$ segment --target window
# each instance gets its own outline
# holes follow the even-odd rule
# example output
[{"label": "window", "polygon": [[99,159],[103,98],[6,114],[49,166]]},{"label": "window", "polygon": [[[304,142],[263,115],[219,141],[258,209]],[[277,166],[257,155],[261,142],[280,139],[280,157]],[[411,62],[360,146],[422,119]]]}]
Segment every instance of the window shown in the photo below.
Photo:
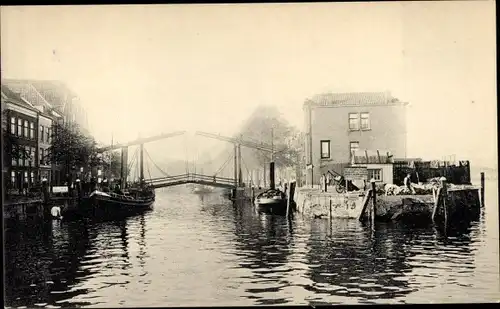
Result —
[{"label": "window", "polygon": [[15,187],[16,179],[16,173],[15,171],[11,171],[11,183],[13,187]]},{"label": "window", "polygon": [[350,151],[351,157],[355,151],[359,150],[359,142],[350,142]]},{"label": "window", "polygon": [[369,113],[361,113],[361,130],[369,130],[370,128],[370,117]]},{"label": "window", "polygon": [[30,159],[29,155],[30,157],[30,147],[25,146],[24,149],[24,166],[29,166]]},{"label": "window", "polygon": [[30,127],[30,134],[29,138],[32,139],[36,138],[35,137],[34,124],[34,122],[31,122],[29,123]]},{"label": "window", "polygon": [[28,183],[28,179],[29,181],[28,177],[28,173],[26,170],[24,173],[24,182],[27,183]]},{"label": "window", "polygon": [[330,158],[330,141],[323,140],[322,142],[321,140],[321,157],[322,159],[326,159]]},{"label": "window", "polygon": [[50,137],[50,134],[49,127],[46,127],[46,140],[45,140],[48,144],[50,141],[49,142]]},{"label": "window", "polygon": [[26,119],[24,122],[24,133],[23,137],[28,138],[29,138],[29,123]]},{"label": "window", "polygon": [[370,180],[373,179],[376,181],[382,181],[382,169],[368,169],[367,172],[368,172],[368,176]]},{"label": "window", "polygon": [[40,141],[43,142],[44,140],[44,127],[42,126],[40,126]]},{"label": "window", "polygon": [[31,184],[34,184],[35,183],[34,179],[35,177],[34,176],[34,172],[31,172],[30,174],[31,178],[30,176],[31,180]]},{"label": "window", "polygon": [[17,166],[18,164],[17,157],[16,159],[13,155],[11,165],[13,166]]},{"label": "window", "polygon": [[359,130],[359,115],[356,113],[350,113],[349,116],[349,129],[352,131]]},{"label": "window", "polygon": [[42,148],[38,149],[40,150],[39,157],[39,163],[42,165],[44,165],[44,149]]},{"label": "window", "polygon": [[17,135],[20,136],[22,135],[22,119],[18,118],[18,124],[17,131]]},{"label": "window", "polygon": [[31,147],[30,157],[30,161],[32,165],[36,165],[35,164],[36,157],[35,148]]},{"label": "window", "polygon": [[11,124],[10,131],[11,129],[11,134],[15,135],[16,133],[16,119],[15,117],[11,117]]}]

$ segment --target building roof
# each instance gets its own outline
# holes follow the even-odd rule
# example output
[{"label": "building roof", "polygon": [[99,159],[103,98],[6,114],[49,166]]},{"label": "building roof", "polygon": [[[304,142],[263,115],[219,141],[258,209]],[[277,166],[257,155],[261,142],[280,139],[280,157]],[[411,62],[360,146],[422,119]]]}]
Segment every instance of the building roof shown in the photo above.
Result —
[{"label": "building roof", "polygon": [[1,86],[1,91],[4,96],[5,96],[7,101],[14,104],[18,105],[31,110],[34,111],[39,112],[37,109],[22,98],[19,93],[14,92],[14,91],[2,83]]},{"label": "building roof", "polygon": [[392,96],[390,92],[361,92],[339,93],[325,93],[316,95],[311,98],[306,100],[305,105],[320,106],[355,106],[378,105],[390,105],[399,104],[406,105],[407,103],[403,102],[396,98]]},{"label": "building roof", "polygon": [[23,85],[31,87],[41,96],[47,101],[51,103],[48,104],[55,108],[60,110],[58,111],[63,113],[63,108],[65,104],[68,97],[77,97],[76,93],[75,93],[61,81],[51,80],[42,80],[20,79],[5,79],[1,82],[12,85]]},{"label": "building roof", "polygon": [[18,93],[20,93],[21,97],[28,101],[31,104],[35,106],[41,106],[45,109],[52,109],[53,107],[36,89],[32,84],[23,81],[19,81],[3,80],[3,83],[9,87],[12,90]]}]

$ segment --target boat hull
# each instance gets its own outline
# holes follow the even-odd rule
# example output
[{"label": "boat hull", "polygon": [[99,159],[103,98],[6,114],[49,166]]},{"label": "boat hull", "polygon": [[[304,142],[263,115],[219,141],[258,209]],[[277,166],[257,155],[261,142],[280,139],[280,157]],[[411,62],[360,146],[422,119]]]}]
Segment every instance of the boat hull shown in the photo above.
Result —
[{"label": "boat hull", "polygon": [[64,219],[69,219],[81,217],[87,217],[105,219],[112,219],[135,215],[151,210],[155,200],[155,196],[142,199],[133,199],[131,198],[127,199],[95,194],[88,198],[81,200],[79,204],[74,207],[62,210],[62,215]]},{"label": "boat hull", "polygon": [[256,198],[255,203],[256,208],[257,207],[258,211],[267,213],[278,214],[285,214],[286,212],[287,204],[287,200],[285,199],[262,198],[261,198]]}]

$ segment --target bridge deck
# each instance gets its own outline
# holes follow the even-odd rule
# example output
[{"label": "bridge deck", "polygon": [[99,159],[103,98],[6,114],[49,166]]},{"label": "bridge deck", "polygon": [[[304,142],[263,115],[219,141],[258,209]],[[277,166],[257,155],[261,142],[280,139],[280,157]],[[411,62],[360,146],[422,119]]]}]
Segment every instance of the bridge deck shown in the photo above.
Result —
[{"label": "bridge deck", "polygon": [[230,178],[221,177],[217,177],[206,175],[191,173],[167,177],[154,178],[150,180],[152,187],[157,188],[167,187],[180,185],[187,184],[191,183],[223,188],[227,188],[232,189],[236,187],[236,183],[234,179]]}]

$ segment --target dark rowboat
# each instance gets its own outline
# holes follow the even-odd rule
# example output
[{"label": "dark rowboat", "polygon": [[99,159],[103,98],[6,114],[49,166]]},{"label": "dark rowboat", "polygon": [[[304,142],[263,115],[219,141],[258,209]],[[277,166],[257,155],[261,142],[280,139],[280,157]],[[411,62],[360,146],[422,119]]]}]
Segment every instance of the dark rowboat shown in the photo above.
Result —
[{"label": "dark rowboat", "polygon": [[255,201],[255,205],[258,209],[260,211],[274,213],[286,213],[287,202],[287,198],[284,192],[280,190],[276,189],[272,189],[265,191],[256,196]]}]

